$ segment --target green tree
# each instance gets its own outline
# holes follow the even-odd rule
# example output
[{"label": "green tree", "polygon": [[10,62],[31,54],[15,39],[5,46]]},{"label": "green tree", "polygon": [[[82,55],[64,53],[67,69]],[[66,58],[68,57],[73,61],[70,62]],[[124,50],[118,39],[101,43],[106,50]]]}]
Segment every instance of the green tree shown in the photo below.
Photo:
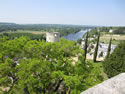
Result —
[{"label": "green tree", "polygon": [[[9,88],[6,91],[0,90],[0,92],[12,94],[50,94],[61,93],[65,94],[67,92],[71,92],[71,94],[76,94],[102,81],[101,79],[96,79],[100,76],[98,75],[100,74],[92,73],[93,66],[91,63],[83,61],[84,55],[84,51],[77,46],[76,42],[70,41],[64,39],[60,39],[60,41],[55,43],[51,43],[43,41],[43,40],[39,41],[35,40],[30,40],[30,38],[24,37],[19,37],[21,38],[16,38],[12,40],[7,40],[7,38],[4,38],[0,39],[0,87],[7,88],[5,87]],[[78,57],[78,61],[76,61],[73,65],[74,60],[72,59],[77,55]],[[94,80],[94,84],[91,84],[92,80]],[[62,86],[61,90],[60,86]]]},{"label": "green tree", "polygon": [[77,40],[77,43],[81,44],[82,39],[81,38]]},{"label": "green tree", "polygon": [[112,37],[109,42],[108,51],[107,49],[107,54],[106,58],[108,58],[110,54],[111,50],[111,45]]},{"label": "green tree", "polygon": [[85,41],[85,46],[84,47],[85,55],[84,53],[85,56],[84,57],[86,61],[87,52],[88,42],[88,31],[87,33]]},{"label": "green tree", "polygon": [[94,53],[93,61],[96,62],[96,60],[98,52],[99,41],[100,37],[100,33],[98,31],[98,36],[96,45]]},{"label": "green tree", "polygon": [[103,65],[105,73],[107,74],[109,78],[119,74],[123,72],[125,72],[125,42],[122,43],[121,43],[115,48],[114,52],[110,55],[109,56],[109,57],[104,60]]}]

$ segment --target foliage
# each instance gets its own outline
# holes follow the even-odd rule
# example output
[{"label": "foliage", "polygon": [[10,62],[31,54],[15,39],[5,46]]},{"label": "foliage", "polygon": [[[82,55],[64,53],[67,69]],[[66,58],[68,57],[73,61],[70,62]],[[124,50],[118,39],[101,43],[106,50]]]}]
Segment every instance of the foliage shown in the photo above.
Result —
[{"label": "foliage", "polygon": [[[101,30],[100,31],[100,35],[108,34],[125,34],[125,27],[97,27],[99,28],[96,27],[89,32],[89,37],[93,38],[94,36],[98,35],[98,30],[97,29]],[[110,28],[111,29],[114,31],[111,33],[109,32]],[[85,33],[83,37],[85,37],[87,33]]]},{"label": "foliage", "polygon": [[[87,79],[87,82],[90,82],[88,84],[90,85],[86,85],[86,89],[87,88],[93,87],[91,86],[98,84],[96,83],[100,83],[104,80],[104,76],[102,67],[102,63],[101,62],[97,63],[93,63],[93,61],[88,61],[91,65],[92,63],[92,71],[89,75]],[[95,74],[96,74],[96,75],[95,76]],[[98,75],[98,76],[97,77],[97,75]]]},{"label": "foliage", "polygon": [[99,57],[103,57],[103,53],[102,51],[99,55]]},{"label": "foliage", "polygon": [[76,43],[81,44],[82,40],[81,38],[76,41],[78,42]]},{"label": "foliage", "polygon": [[82,29],[89,29],[94,27],[85,26],[75,25],[68,25],[54,24],[29,24],[23,25],[12,23],[0,23],[0,32],[9,32],[7,31],[16,32],[18,30],[27,30],[34,31],[49,32],[60,32],[61,37],[62,36],[67,35],[71,33],[75,33],[81,30]]},{"label": "foliage", "polygon": [[38,34],[24,33],[18,33],[14,32],[16,33],[6,33],[0,34],[0,37],[6,36],[10,39],[14,39],[15,37],[20,38],[18,37],[24,36],[28,37],[33,40],[46,40],[46,35],[44,34]]},{"label": "foliage", "polygon": [[111,52],[111,47],[112,37],[109,42],[108,51],[107,49],[107,54],[106,58],[108,58]]},{"label": "foliage", "polygon": [[[93,37],[98,35],[98,33],[97,28],[96,28],[92,29],[92,30],[88,32],[89,33],[89,37],[93,38]],[[87,31],[83,36],[84,37],[87,35]]]},{"label": "foliage", "polygon": [[97,55],[98,51],[98,47],[99,43],[100,33],[98,31],[98,36],[96,45],[94,53],[93,61],[96,62]]},{"label": "foliage", "polygon": [[[77,94],[86,89],[102,81],[102,79],[100,79],[99,73],[97,73],[93,72],[93,66],[92,64],[88,62],[84,62],[84,51],[78,48],[80,47],[76,45],[76,42],[70,41],[64,39],[60,39],[60,41],[55,43],[52,43],[46,42],[42,40],[36,41],[38,40],[30,40],[30,38],[26,37],[24,37],[16,38],[12,40],[8,40],[8,37],[4,37],[0,39],[0,87],[8,87],[8,91],[0,91],[5,93],[6,92],[10,94],[50,94],[61,93],[65,94],[67,92],[71,92],[71,94]],[[73,63],[72,65],[73,59],[71,58],[76,56],[77,55],[79,59],[79,60],[75,62],[75,66]]]},{"label": "foliage", "polygon": [[125,27],[120,27],[115,30],[114,31],[113,33],[116,34],[125,34]]},{"label": "foliage", "polygon": [[85,53],[85,57],[84,55],[86,61],[87,50],[88,44],[88,31],[86,36],[84,49]]},{"label": "foliage", "polygon": [[104,60],[103,65],[105,73],[107,73],[107,74],[109,78],[119,74],[123,72],[125,72],[125,42],[123,42],[119,44],[114,51],[109,57]]}]

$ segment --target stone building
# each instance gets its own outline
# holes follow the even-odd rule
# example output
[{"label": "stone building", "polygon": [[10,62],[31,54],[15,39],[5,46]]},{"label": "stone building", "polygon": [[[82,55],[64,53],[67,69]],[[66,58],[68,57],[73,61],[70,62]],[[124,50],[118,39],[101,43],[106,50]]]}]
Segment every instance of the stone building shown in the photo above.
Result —
[{"label": "stone building", "polygon": [[49,42],[58,42],[60,38],[60,33],[58,32],[47,32],[46,35],[46,41]]}]

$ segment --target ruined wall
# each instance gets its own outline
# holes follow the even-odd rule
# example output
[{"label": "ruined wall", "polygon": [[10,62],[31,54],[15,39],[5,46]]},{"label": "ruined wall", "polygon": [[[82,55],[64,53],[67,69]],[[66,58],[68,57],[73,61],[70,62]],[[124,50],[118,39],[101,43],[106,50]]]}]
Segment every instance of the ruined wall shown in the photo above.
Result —
[{"label": "ruined wall", "polygon": [[47,32],[46,35],[46,41],[49,42],[58,42],[60,38],[60,33],[58,32]]}]

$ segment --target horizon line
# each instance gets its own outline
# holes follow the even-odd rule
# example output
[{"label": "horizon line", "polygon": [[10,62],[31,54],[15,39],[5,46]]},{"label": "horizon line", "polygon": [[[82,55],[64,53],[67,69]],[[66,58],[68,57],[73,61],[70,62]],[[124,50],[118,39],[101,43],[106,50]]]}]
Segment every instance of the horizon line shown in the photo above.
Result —
[{"label": "horizon line", "polygon": [[9,22],[0,22],[1,23],[8,23],[12,24],[25,25],[36,25],[40,24],[53,25],[72,25],[83,26],[87,26],[100,27],[125,27],[125,25],[91,25],[85,24],[87,25],[83,24],[74,24],[60,23],[23,23]]}]

